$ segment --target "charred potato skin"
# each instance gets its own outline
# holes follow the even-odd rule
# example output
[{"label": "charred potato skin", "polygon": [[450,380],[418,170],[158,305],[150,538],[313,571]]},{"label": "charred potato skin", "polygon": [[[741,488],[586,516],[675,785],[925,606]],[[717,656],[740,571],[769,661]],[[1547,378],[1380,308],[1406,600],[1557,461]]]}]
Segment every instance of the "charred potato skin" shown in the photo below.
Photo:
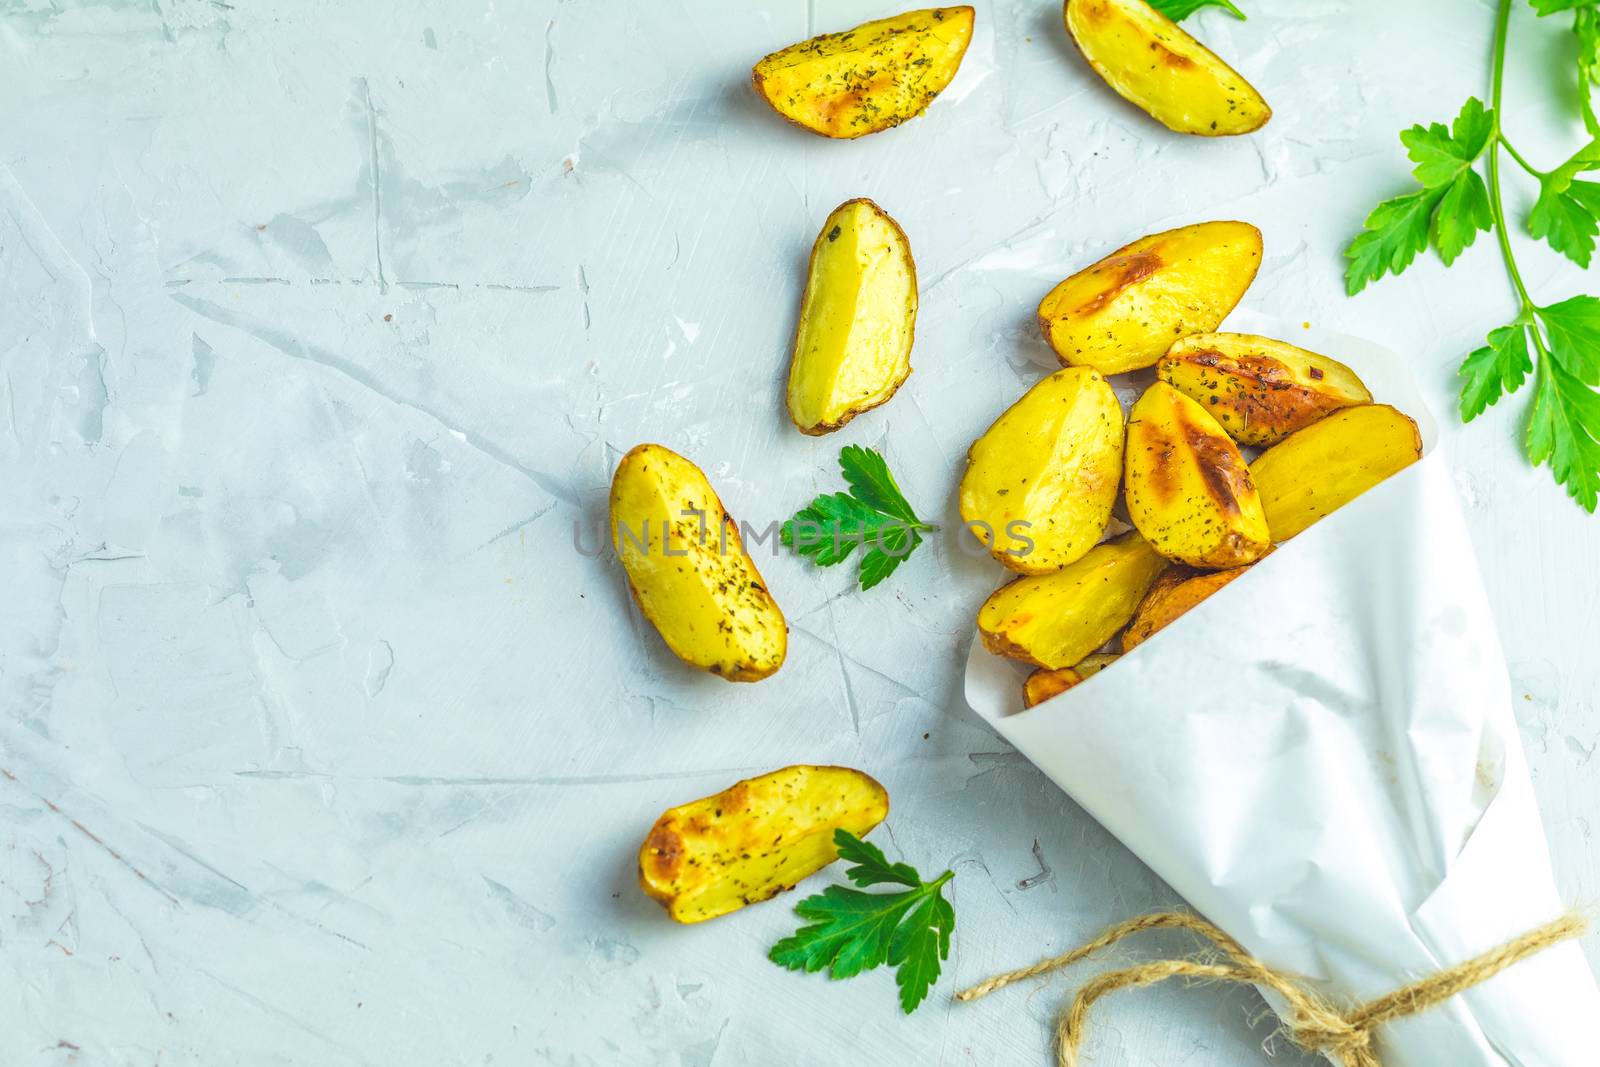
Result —
[{"label": "charred potato skin", "polygon": [[1271,545],[1266,515],[1248,466],[1238,448],[1204,407],[1159,380],[1140,397],[1130,412],[1125,479],[1127,509],[1133,524],[1158,552],[1178,562],[1205,569],[1235,568],[1259,558]]},{"label": "charred potato skin", "polygon": [[1238,303],[1259,271],[1263,249],[1262,235],[1255,226],[1241,221],[1223,220],[1188,225],[1140,238],[1061,281],[1040,302],[1037,317],[1043,336],[1064,366],[1088,365],[1110,375],[1155,365],[1176,339],[1192,334],[1213,332]]},{"label": "charred potato skin", "polygon": [[[999,563],[1021,574],[1041,574],[1060,569],[1089,553],[1103,533],[1113,509],[1121,479],[1125,433],[1121,405],[1106,378],[1091,368],[1066,368],[1040,381],[996,420],[968,450],[968,465],[959,489],[959,507],[963,520]],[[1009,551],[1008,530],[1016,521],[1028,522],[1027,535],[1034,545],[1025,556]]]},{"label": "charred potato skin", "polygon": [[[750,555],[745,552],[739,529],[702,471],[691,461],[659,444],[639,444],[622,458],[612,480],[609,515],[614,548],[623,565],[633,599],[675,655],[687,663],[731,681],[748,682],[764,679],[781,667],[787,651],[787,622]],[[671,524],[672,538],[662,540],[663,522]],[[681,513],[693,509],[702,517]],[[643,529],[643,548],[637,533]]]},{"label": "charred potato skin", "polygon": [[1122,652],[1127,653],[1224,586],[1241,576],[1250,566],[1214,572],[1199,572],[1184,566],[1175,566],[1164,573],[1150,589],[1122,637]]},{"label": "charred potato skin", "polygon": [[1389,405],[1369,404],[1342,409],[1293,434],[1260,455],[1250,468],[1260,492],[1274,543],[1294,537],[1320,519],[1421,458],[1421,436],[1414,420]]},{"label": "charred potato skin", "polygon": [[1041,668],[1031,673],[1024,681],[1024,707],[1031,708],[1081,683],[1085,678],[1073,668],[1065,668],[1050,670]]},{"label": "charred potato skin", "polygon": [[1262,127],[1273,114],[1263,97],[1245,78],[1185,31],[1141,0],[1064,0],[1063,15],[1067,30],[1085,60],[1115,92],[1173,131],[1202,136],[1227,136],[1249,133]]},{"label": "charred potato skin", "polygon": [[1109,641],[1127,624],[1151,584],[1168,563],[1135,532],[1113,541],[1098,545],[1081,559],[1060,570],[1045,575],[1020,577],[995,591],[978,611],[978,628],[981,641],[990,652],[1052,670],[1076,665]]},{"label": "charred potato skin", "polygon": [[[750,78],[756,94],[790,123],[830,139],[853,139],[888,129],[921,115],[954,78],[971,40],[976,11],[970,5],[912,11],[862,24],[843,32],[822,34],[771,53],[755,64]],[[855,62],[842,61],[836,69],[820,69],[818,74],[831,75],[824,84],[786,85],[782,74],[808,57],[820,63],[841,55],[856,57]],[[890,97],[888,107],[878,101]]]},{"label": "charred potato skin", "polygon": [[838,858],[832,835],[837,828],[863,836],[887,816],[890,798],[882,785],[866,773],[846,767],[796,765],[738,782],[722,792],[669,809],[657,820],[640,848],[638,878],[642,891],[660,903],[675,922],[690,923],[705,921],[778,895]]},{"label": "charred potato skin", "polygon": [[[809,436],[821,436],[839,429],[858,415],[887,403],[910,376],[913,369],[910,358],[915,336],[915,323],[919,302],[917,275],[909,239],[897,221],[870,198],[855,198],[842,204],[829,215],[815,241],[808,261],[807,280],[793,345],[786,402],[791,421],[800,432]],[[809,343],[808,326],[815,322],[816,304],[823,296],[816,289],[819,285],[819,261],[843,227],[845,211],[856,208],[863,209],[890,228],[892,249],[908,277],[908,292],[905,300],[903,341],[894,372],[885,378],[874,392],[845,407],[833,417],[805,418],[802,411],[806,404],[798,398],[801,388],[800,379],[815,347]]]},{"label": "charred potato skin", "polygon": [[1187,336],[1175,342],[1157,365],[1158,377],[1194,400],[1203,404],[1236,442],[1246,445],[1267,447],[1341,408],[1372,402],[1371,394],[1355,373],[1338,361],[1280,341],[1247,334],[1213,333]]}]

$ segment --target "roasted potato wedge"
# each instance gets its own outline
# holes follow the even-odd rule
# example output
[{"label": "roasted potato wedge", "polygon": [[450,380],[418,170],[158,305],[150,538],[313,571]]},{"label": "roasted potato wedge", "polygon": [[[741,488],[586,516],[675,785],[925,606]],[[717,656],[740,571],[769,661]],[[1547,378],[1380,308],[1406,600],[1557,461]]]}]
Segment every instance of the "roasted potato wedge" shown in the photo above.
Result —
[{"label": "roasted potato wedge", "polygon": [[1252,224],[1235,221],[1214,221],[1181,227],[1141,238],[1059,283],[1039,304],[1038,318],[1044,337],[1064,365],[1085,365],[1111,375],[1154,365],[1175,340],[1190,334],[1213,332],[1240,299],[1257,274],[1263,250],[1261,234]]},{"label": "roasted potato wedge", "polygon": [[752,83],[758,95],[786,119],[813,132],[836,139],[852,139],[893,127],[921,114],[955,76],[972,36],[975,13],[970,5],[912,11],[863,24],[847,31],[820,35],[763,57],[752,69]]},{"label": "roasted potato wedge", "polygon": [[1115,654],[1096,654],[1087,657],[1074,667],[1055,670],[1041,668],[1033,672],[1025,679],[1023,692],[1024,706],[1030,708],[1071,688],[1103,669],[1118,658]]},{"label": "roasted potato wedge", "polygon": [[910,357],[918,299],[916,274],[908,239],[893,219],[869,199],[852,199],[829,214],[813,246],[790,367],[787,400],[791,420],[804,433],[817,436],[837,429],[856,415],[886,402],[911,373]]},{"label": "roasted potato wedge", "polygon": [[1092,68],[1119,94],[1174,131],[1205,136],[1244,134],[1261,128],[1271,116],[1271,109],[1256,89],[1216,55],[1143,0],[1065,0],[1064,13],[1067,30]]},{"label": "roasted potato wedge", "polygon": [[1042,668],[1032,672],[1025,680],[1023,690],[1024,707],[1030,708],[1074,687],[1084,680],[1083,676],[1073,668],[1063,668],[1052,670]]},{"label": "roasted potato wedge", "polygon": [[1237,333],[1210,333],[1189,336],[1176,341],[1156,366],[1159,378],[1203,405],[1238,444],[1268,446],[1339,409],[1371,402],[1373,397],[1352,369],[1333,359],[1271,338]]},{"label": "roasted potato wedge", "polygon": [[1149,387],[1132,408],[1129,418],[1125,481],[1128,513],[1135,527],[1163,556],[1195,567],[1217,569],[1240,566],[1261,556],[1271,544],[1266,515],[1245,461],[1238,448],[1203,406],[1160,380]]},{"label": "roasted potato wedge", "polygon": [[614,547],[624,567],[634,598],[672,651],[685,662],[733,681],[756,681],[779,669],[786,655],[787,628],[784,616],[742,543],[740,532],[701,470],[690,461],[659,444],[641,444],[625,455],[615,472],[610,492],[610,520]]},{"label": "roasted potato wedge", "polygon": [[841,767],[796,765],[736,783],[723,792],[669,809],[658,819],[639,851],[639,883],[645,894],[662,903],[671,918],[684,924],[703,921],[773,897],[837,859],[833,836],[838,828],[863,836],[885,818],[890,807],[887,793],[879,783],[861,771]]},{"label": "roasted potato wedge", "polygon": [[1247,566],[1212,572],[1196,572],[1188,567],[1172,567],[1156,581],[1140,605],[1133,620],[1123,634],[1122,647],[1124,653],[1128,652],[1215,592],[1247,571]]},{"label": "roasted potato wedge", "polygon": [[1074,666],[1107,642],[1128,622],[1153,581],[1168,562],[1141,537],[1131,532],[1116,540],[1098,545],[1082,558],[1060,570],[1045,575],[1021,577],[995,591],[978,611],[978,629],[986,648],[995,653],[1052,669]]},{"label": "roasted potato wedge", "polygon": [[1122,405],[1104,376],[1090,368],[1066,368],[1038,382],[971,445],[958,497],[963,520],[1002,565],[1026,575],[1054,571],[1084,556],[1103,535],[1113,507],[1121,477],[1124,436]]},{"label": "roasted potato wedge", "polygon": [[1420,434],[1413,420],[1389,405],[1373,404],[1342,409],[1285,438],[1257,458],[1250,469],[1261,499],[1274,543],[1290,539],[1321,518],[1418,459],[1422,451]]}]

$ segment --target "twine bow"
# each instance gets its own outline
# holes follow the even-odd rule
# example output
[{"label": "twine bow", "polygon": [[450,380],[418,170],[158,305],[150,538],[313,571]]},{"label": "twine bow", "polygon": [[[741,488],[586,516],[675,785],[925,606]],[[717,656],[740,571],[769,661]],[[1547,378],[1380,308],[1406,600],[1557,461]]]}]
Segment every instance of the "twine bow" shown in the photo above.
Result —
[{"label": "twine bow", "polygon": [[1185,928],[1208,940],[1222,955],[1221,959],[1190,958],[1153,961],[1100,974],[1082,987],[1058,1023],[1058,1067],[1077,1067],[1088,1010],[1098,999],[1117,990],[1149,986],[1174,977],[1231,982],[1268,988],[1279,994],[1289,1005],[1284,1027],[1291,1040],[1305,1051],[1324,1054],[1343,1067],[1382,1067],[1374,1047],[1373,1031],[1384,1023],[1427,1010],[1515,964],[1561,942],[1581,936],[1589,924],[1582,916],[1571,914],[1530,931],[1479,956],[1440,971],[1345,1012],[1297,980],[1260,962],[1220,928],[1190,913],[1158,913],[1125,921],[1077,949],[989,979],[956,995],[961,1002],[979,999],[1012,983],[1067,967],[1129,936],[1158,928]]}]

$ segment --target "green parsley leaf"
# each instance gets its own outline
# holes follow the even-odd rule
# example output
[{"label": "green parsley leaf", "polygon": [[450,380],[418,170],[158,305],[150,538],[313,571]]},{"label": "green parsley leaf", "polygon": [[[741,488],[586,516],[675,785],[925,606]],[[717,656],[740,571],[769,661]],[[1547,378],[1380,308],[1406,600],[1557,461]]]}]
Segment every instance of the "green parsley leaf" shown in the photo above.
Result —
[{"label": "green parsley leaf", "polygon": [[1531,0],[1532,6],[1540,16],[1544,16],[1565,11],[1593,7],[1598,0]]},{"label": "green parsley leaf", "polygon": [[1592,513],[1600,500],[1600,394],[1594,390],[1600,383],[1600,298],[1580,296],[1534,310],[1549,339],[1549,356],[1541,364],[1536,394],[1527,429],[1526,451],[1535,465],[1548,463],[1554,477],[1584,509]]},{"label": "green parsley leaf", "polygon": [[919,519],[899,488],[880,453],[851,444],[840,451],[840,467],[851,492],[820,495],[781,526],[780,541],[819,566],[831,566],[848,558],[857,546],[863,546],[858,573],[859,588],[868,590],[889,576],[922,542],[921,534],[936,527]]},{"label": "green parsley leaf", "polygon": [[1203,7],[1214,6],[1222,8],[1238,19],[1245,20],[1246,16],[1231,0],[1149,0],[1149,5],[1174,22],[1179,22]]},{"label": "green parsley leaf", "polygon": [[1600,183],[1572,179],[1564,176],[1564,168],[1551,173],[1541,180],[1540,194],[1527,219],[1528,230],[1531,236],[1546,240],[1549,245],[1582,267],[1589,267],[1600,228]]},{"label": "green parsley leaf", "polygon": [[1463,422],[1470,422],[1501,397],[1517,390],[1532,370],[1526,324],[1519,322],[1496,329],[1488,335],[1488,344],[1467,356],[1458,373],[1464,379],[1460,399],[1460,411]]},{"label": "green parsley leaf", "polygon": [[1363,232],[1357,236],[1344,253],[1348,263],[1346,273],[1347,293],[1352,296],[1360,292],[1368,282],[1378,280],[1386,273],[1399,274],[1427,247],[1431,226],[1431,215],[1446,191],[1423,189],[1380,203],[1366,219]]},{"label": "green parsley leaf", "polygon": [[909,1015],[923,1000],[941,973],[941,961],[948,958],[955,917],[953,907],[942,895],[942,888],[954,875],[948,870],[931,882],[924,882],[909,864],[891,864],[880,850],[841,828],[833,837],[841,857],[855,863],[845,874],[859,886],[892,883],[909,887],[899,892],[868,893],[836,884],[800,902],[794,911],[810,923],[771,947],[768,959],[788,969],[814,973],[825,968],[833,979],[848,978],[885,964],[895,967],[901,1009]]},{"label": "green parsley leaf", "polygon": [[1413,164],[1413,174],[1423,188],[1380,203],[1366,219],[1363,230],[1345,250],[1347,294],[1354,295],[1386,273],[1399,275],[1430,242],[1448,267],[1474,241],[1478,232],[1491,230],[1494,224],[1487,188],[1481,176],[1473,168],[1494,133],[1494,113],[1475,97],[1467,99],[1449,128],[1437,121],[1427,126],[1414,125],[1399,135]]}]

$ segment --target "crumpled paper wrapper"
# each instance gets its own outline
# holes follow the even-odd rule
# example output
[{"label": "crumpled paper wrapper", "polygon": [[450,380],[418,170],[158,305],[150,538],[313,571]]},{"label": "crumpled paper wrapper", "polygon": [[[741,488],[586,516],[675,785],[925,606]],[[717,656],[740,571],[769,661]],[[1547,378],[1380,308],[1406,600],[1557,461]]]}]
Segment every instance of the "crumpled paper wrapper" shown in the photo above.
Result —
[{"label": "crumpled paper wrapper", "polygon": [[[1268,965],[1300,975],[1340,1005],[1367,1000],[1494,947],[1563,913],[1512,707],[1509,678],[1447,462],[1435,447],[1433,423],[1401,358],[1369,342],[1238,315],[1227,328],[1271,334],[1342,359],[1363,375],[1378,401],[1392,403],[1418,420],[1427,450],[1422,460],[1319,522],[1101,673],[1033,710],[1021,707],[1022,665],[991,655],[975,639],[965,677],[970,706],[1200,911]],[[1529,959],[1432,1010],[1382,1027],[1377,1042],[1384,1067],[1589,1067],[1600,1062],[1600,992],[1579,946],[1571,941]]]}]

